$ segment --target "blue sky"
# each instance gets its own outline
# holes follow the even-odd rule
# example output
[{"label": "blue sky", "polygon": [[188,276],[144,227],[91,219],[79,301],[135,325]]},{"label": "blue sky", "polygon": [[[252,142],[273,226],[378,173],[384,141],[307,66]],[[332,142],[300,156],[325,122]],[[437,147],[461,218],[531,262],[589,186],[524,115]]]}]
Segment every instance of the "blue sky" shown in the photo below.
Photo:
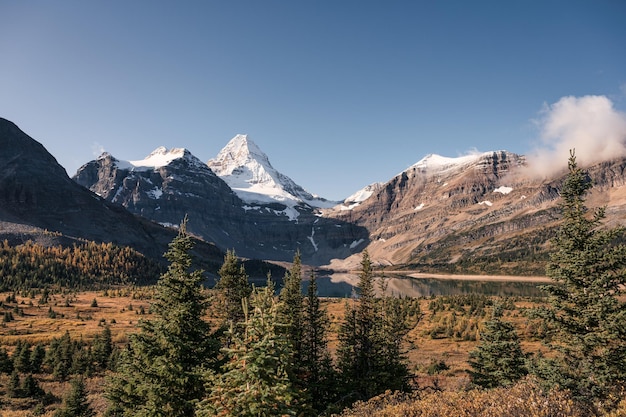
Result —
[{"label": "blue sky", "polygon": [[214,157],[235,134],[246,133],[269,157],[274,167],[310,191],[331,199],[341,199],[371,182],[386,181],[431,152],[454,158],[471,150],[486,151],[504,149],[526,155],[548,147],[544,126],[563,98],[570,97],[577,112],[592,111],[595,106],[584,106],[586,97],[601,97],[608,102],[621,130],[626,102],[626,2],[620,0],[506,1],[371,1],[360,0],[244,1],[23,1],[0,0],[0,116],[11,120],[50,151],[72,176],[78,167],[105,150],[121,159],[141,159],[159,146],[184,147],[204,161]]}]

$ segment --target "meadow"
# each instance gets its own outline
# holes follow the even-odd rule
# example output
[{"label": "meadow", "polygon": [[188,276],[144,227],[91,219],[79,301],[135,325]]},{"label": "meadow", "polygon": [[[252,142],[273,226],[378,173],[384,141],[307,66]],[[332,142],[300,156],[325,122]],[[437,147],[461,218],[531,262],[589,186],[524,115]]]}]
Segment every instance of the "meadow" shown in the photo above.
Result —
[{"label": "meadow", "polygon": [[[402,347],[413,376],[411,383],[416,390],[435,390],[456,391],[469,387],[468,364],[469,352],[477,346],[483,324],[490,316],[492,302],[497,298],[505,305],[504,319],[514,324],[525,352],[534,353],[542,350],[540,328],[536,322],[526,317],[525,312],[543,302],[538,298],[490,297],[470,294],[466,295],[419,298],[421,319],[409,332]],[[129,334],[137,331],[137,322],[151,318],[150,306],[154,292],[153,287],[126,287],[105,291],[64,292],[45,295],[5,293],[0,294],[3,314],[11,313],[12,319],[0,324],[0,344],[10,355],[20,343],[47,345],[67,334],[89,346],[105,327],[109,327],[113,344],[122,349],[127,342]],[[3,416],[30,416],[37,401],[27,398],[9,398],[6,389],[10,376],[3,373],[0,377],[0,408]],[[343,321],[346,303],[353,303],[353,299],[325,298],[321,303],[330,321],[329,347],[333,355],[338,345],[337,333]],[[53,395],[56,400],[40,409],[41,415],[52,415],[69,388],[69,380],[60,381],[47,372],[34,375],[43,390]],[[100,415],[105,411],[106,403],[103,397],[104,382],[108,371],[92,373],[85,381],[91,406]],[[211,322],[212,315],[209,310],[206,319]]]}]

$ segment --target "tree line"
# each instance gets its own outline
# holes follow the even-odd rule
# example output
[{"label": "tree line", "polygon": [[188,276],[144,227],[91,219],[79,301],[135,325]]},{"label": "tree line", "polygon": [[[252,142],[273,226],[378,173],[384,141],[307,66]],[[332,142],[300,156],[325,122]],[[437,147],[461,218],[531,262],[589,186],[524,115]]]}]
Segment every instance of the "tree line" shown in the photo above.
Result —
[{"label": "tree line", "polygon": [[[130,336],[128,347],[121,354],[116,373],[110,379],[106,393],[110,405],[107,416],[149,415],[200,416],[317,415],[324,412],[337,411],[357,400],[365,400],[388,389],[408,389],[409,372],[401,350],[402,338],[421,318],[418,303],[386,296],[375,297],[373,267],[366,252],[362,261],[358,297],[346,303],[346,321],[339,332],[340,344],[335,364],[328,348],[329,320],[318,299],[315,274],[311,275],[307,295],[302,294],[302,268],[300,255],[296,254],[292,268],[285,274],[283,287],[277,297],[271,278],[264,287],[250,286],[246,272],[233,251],[227,251],[212,298],[201,289],[202,271],[190,271],[192,242],[183,223],[166,256],[171,265],[159,281],[152,310],[155,318],[139,323],[139,332]],[[209,305],[216,311],[218,326],[211,326],[204,318]]]},{"label": "tree line", "polygon": [[22,245],[12,246],[5,239],[0,245],[0,292],[30,290],[34,288],[61,287],[82,290],[97,289],[113,285],[146,284],[162,273],[164,267],[129,247],[122,247],[109,243],[101,243],[89,242],[69,247],[56,246],[48,247],[29,241]]},{"label": "tree line", "polygon": [[51,376],[53,380],[61,382],[70,380],[72,388],[65,399],[62,407],[58,408],[55,416],[89,416],[94,414],[86,399],[87,392],[84,386],[84,379],[108,371],[114,371],[120,350],[113,344],[109,327],[105,327],[89,344],[81,339],[73,341],[68,332],[59,338],[55,338],[45,347],[41,342],[33,345],[27,342],[18,341],[10,356],[4,347],[0,348],[0,372],[10,375],[5,391],[8,398],[28,398],[37,402],[36,410],[60,401],[52,393],[44,391],[35,375],[47,374]]},{"label": "tree line", "polygon": [[[216,288],[219,295],[214,301],[221,306],[223,324],[213,331],[201,317],[210,302],[199,291],[201,278],[198,272],[187,272],[192,262],[188,254],[191,243],[181,226],[181,234],[172,242],[168,256],[171,266],[158,283],[157,319],[141,324],[141,331],[133,336],[107,392],[111,416],[149,415],[192,416],[315,415],[371,398],[388,390],[397,391],[408,390],[409,373],[401,347],[402,339],[421,317],[418,305],[410,300],[384,296],[375,297],[372,264],[366,251],[362,256],[358,298],[347,301],[344,321],[339,331],[336,361],[331,360],[327,345],[327,319],[316,295],[314,274],[307,296],[301,294],[301,265],[298,255],[285,277],[283,288],[277,298],[271,281],[263,288],[249,288],[244,268],[238,265],[234,252],[227,253]],[[550,356],[524,354],[513,325],[502,318],[503,305],[493,304],[490,318],[479,333],[479,344],[470,354],[470,376],[472,384],[488,389],[511,386],[530,373],[547,389],[558,387],[568,390],[574,400],[592,414],[613,408],[622,395],[626,380],[626,304],[622,299],[626,282],[626,247],[620,240],[624,232],[622,228],[602,228],[603,208],[591,213],[585,205],[585,195],[592,186],[588,177],[578,166],[573,152],[568,163],[570,171],[562,188],[562,224],[553,240],[554,249],[547,270],[554,283],[543,287],[548,296],[546,306],[532,311],[532,315],[544,323],[546,344],[551,350]],[[469,300],[470,314],[484,315],[484,305],[479,297]]]},{"label": "tree line", "polygon": [[[333,358],[328,347],[329,319],[317,295],[315,274],[311,274],[307,294],[302,293],[302,264],[298,253],[285,276],[283,288],[277,293],[270,278],[262,288],[250,285],[246,271],[232,250],[226,253],[214,291],[204,291],[202,271],[191,269],[193,244],[184,221],[165,255],[170,264],[157,283],[151,319],[142,320],[122,351],[113,349],[104,332],[89,346],[65,336],[55,341],[42,354],[42,347],[19,344],[11,356],[0,350],[0,370],[11,374],[11,390],[18,395],[42,395],[32,380],[32,373],[42,369],[60,379],[97,370],[110,369],[105,392],[109,416],[298,416],[328,415],[386,392],[410,392],[412,376],[401,346],[405,336],[422,318],[418,300],[388,296],[384,279],[378,281],[380,296],[376,296],[374,272],[368,253],[364,252],[360,267],[358,294],[346,301],[344,319],[338,331],[338,345]],[[529,397],[563,390],[583,415],[598,415],[616,407],[626,388],[626,304],[623,299],[626,282],[626,246],[621,242],[625,229],[601,227],[605,210],[589,211],[585,205],[585,196],[592,185],[572,154],[569,161],[570,172],[561,190],[563,221],[553,241],[553,250],[547,272],[554,282],[544,287],[548,303],[528,313],[543,324],[542,337],[551,354],[545,356],[525,354],[513,326],[502,316],[510,300],[493,303],[481,296],[451,297],[447,306],[438,298],[429,303],[429,310],[454,309],[454,316],[467,321],[464,326],[445,322],[432,338],[443,332],[459,339],[475,335],[480,342],[470,354],[470,385],[487,390],[516,389],[528,374],[533,376]],[[77,378],[59,413],[75,410],[72,415],[91,415],[84,387]],[[489,314],[489,319],[479,328],[473,320]],[[545,398],[560,398],[564,394],[546,394]],[[208,310],[216,314],[207,318]]]}]

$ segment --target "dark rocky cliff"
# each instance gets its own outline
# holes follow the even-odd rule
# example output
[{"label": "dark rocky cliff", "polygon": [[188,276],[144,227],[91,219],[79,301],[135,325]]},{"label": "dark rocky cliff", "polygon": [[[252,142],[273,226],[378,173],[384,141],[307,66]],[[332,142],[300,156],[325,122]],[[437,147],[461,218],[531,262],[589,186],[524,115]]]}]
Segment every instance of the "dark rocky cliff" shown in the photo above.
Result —
[{"label": "dark rocky cliff", "polygon": [[[42,145],[23,132],[12,122],[0,118],[0,239],[7,239],[14,245],[30,240],[46,245],[79,243],[88,240],[99,242],[109,242],[122,246],[129,246],[152,258],[161,261],[169,243],[176,234],[175,230],[166,228],[132,214],[119,205],[110,203],[70,179],[64,170]],[[214,264],[223,258],[223,252],[211,245],[201,243],[196,251],[205,258],[206,264]]]},{"label": "dark rocky cliff", "polygon": [[298,215],[295,220],[287,214],[287,207],[278,203],[248,205],[238,198],[223,180],[216,176],[210,169],[187,151],[184,155],[163,166],[146,169],[134,169],[106,154],[80,168],[74,177],[75,181],[110,202],[120,204],[133,213],[162,224],[177,224],[186,214],[189,218],[188,231],[224,249],[234,249],[238,256],[279,261],[291,261],[296,250],[300,250],[304,262],[316,265],[328,263],[332,258],[345,258],[366,246],[368,234],[365,228],[336,219],[329,219],[318,216],[313,208],[304,205],[297,207]]},{"label": "dark rocky cliff", "polygon": [[[352,209],[340,208],[320,210],[303,204],[294,208],[278,203],[255,204],[245,203],[203,163],[186,151],[166,165],[151,169],[135,169],[107,154],[84,165],[72,180],[44,148],[9,121],[0,118],[0,237],[17,243],[32,239],[52,244],[60,242],[66,244],[84,239],[128,245],[159,259],[176,230],[157,225],[175,226],[187,215],[189,219],[188,230],[203,240],[204,254],[219,264],[224,253],[217,248],[232,249],[241,257],[290,262],[296,250],[301,250],[303,262],[313,265],[330,265],[340,268],[358,268],[361,250],[367,248],[374,262],[385,265],[456,272],[529,274],[542,273],[550,248],[549,241],[559,223],[559,192],[565,173],[550,179],[533,178],[527,171],[524,157],[503,151],[486,153],[462,163],[440,164],[419,163],[375,189],[371,196]],[[594,186],[588,197],[589,207],[606,207],[608,226],[626,224],[626,159],[618,159],[586,167]]]}]

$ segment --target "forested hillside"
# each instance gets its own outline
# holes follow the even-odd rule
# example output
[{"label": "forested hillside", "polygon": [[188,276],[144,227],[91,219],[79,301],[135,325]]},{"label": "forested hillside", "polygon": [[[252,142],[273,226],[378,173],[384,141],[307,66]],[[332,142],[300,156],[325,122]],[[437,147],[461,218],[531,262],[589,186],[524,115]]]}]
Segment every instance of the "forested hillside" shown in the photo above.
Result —
[{"label": "forested hillside", "polygon": [[[546,297],[533,299],[488,297],[481,295],[424,298],[396,297],[388,293],[385,280],[377,278],[367,251],[362,254],[357,295],[343,303],[319,300],[316,289],[316,275],[312,273],[306,295],[302,293],[302,264],[297,253],[278,294],[270,278],[262,288],[250,284],[246,270],[233,251],[226,253],[215,289],[204,288],[202,271],[192,268],[193,243],[184,222],[165,256],[170,264],[154,287],[105,290],[86,307],[84,296],[78,309],[77,294],[61,288],[43,292],[38,299],[26,292],[9,294],[1,306],[5,315],[0,330],[0,391],[3,413],[8,416],[44,415],[65,416],[353,416],[539,416],[552,417],[623,416],[626,412],[626,333],[624,329],[626,269],[626,245],[620,242],[625,230],[602,228],[604,210],[588,211],[584,197],[592,185],[571,154],[569,175],[562,190],[562,218],[547,271],[553,283],[544,287]],[[127,304],[115,304],[110,301],[124,292]],[[53,336],[44,336],[43,329],[56,329]],[[80,256],[67,256],[80,264]]]},{"label": "forested hillside", "polygon": [[163,266],[128,247],[121,247],[108,243],[99,243],[89,242],[71,247],[48,247],[30,242],[22,245],[12,246],[5,240],[0,246],[0,291],[28,291],[50,287],[74,289],[79,290],[96,289],[114,285],[128,285],[153,283],[163,270]]}]

